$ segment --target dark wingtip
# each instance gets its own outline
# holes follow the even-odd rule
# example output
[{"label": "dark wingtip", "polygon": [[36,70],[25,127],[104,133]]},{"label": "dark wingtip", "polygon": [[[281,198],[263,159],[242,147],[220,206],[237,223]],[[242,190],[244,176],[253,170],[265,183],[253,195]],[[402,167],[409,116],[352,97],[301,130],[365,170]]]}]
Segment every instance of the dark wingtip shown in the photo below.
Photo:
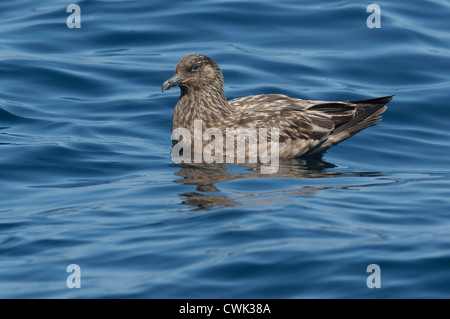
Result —
[{"label": "dark wingtip", "polygon": [[360,100],[353,101],[349,101],[349,102],[358,104],[362,103],[375,104],[386,104],[390,101],[392,100],[395,95],[389,95],[391,96],[387,96],[370,99]]}]

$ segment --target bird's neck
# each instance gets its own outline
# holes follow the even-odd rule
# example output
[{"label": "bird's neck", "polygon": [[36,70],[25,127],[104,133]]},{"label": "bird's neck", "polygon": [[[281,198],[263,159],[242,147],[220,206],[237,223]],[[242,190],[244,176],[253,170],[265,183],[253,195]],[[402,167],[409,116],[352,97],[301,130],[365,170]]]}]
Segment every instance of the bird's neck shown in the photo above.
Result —
[{"label": "bird's neck", "polygon": [[204,128],[220,127],[227,123],[227,121],[231,119],[233,113],[225,94],[223,88],[216,88],[211,86],[209,87],[195,89],[190,89],[182,88],[180,97],[174,111],[172,129],[180,127],[191,129],[195,120],[202,120]]}]

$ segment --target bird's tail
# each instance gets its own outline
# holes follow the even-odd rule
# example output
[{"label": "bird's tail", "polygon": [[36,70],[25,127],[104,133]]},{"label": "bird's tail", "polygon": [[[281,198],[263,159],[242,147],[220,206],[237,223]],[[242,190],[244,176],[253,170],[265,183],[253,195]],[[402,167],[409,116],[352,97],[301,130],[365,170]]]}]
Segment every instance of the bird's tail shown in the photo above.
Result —
[{"label": "bird's tail", "polygon": [[364,129],[377,124],[381,121],[381,114],[387,109],[386,105],[394,96],[388,96],[371,99],[352,101],[347,102],[349,106],[355,107],[355,115],[348,121],[337,126],[326,140],[317,148],[311,154],[321,153],[352,136]]}]

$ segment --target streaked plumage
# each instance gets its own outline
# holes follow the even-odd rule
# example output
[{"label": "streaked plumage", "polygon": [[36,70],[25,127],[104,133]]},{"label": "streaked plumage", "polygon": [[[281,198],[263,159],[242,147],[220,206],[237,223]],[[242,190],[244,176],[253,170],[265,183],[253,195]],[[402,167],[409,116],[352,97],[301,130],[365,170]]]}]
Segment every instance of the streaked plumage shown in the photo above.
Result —
[{"label": "streaked plumage", "polygon": [[335,102],[302,100],[279,94],[267,94],[248,96],[234,99],[228,101],[223,89],[223,78],[221,70],[216,63],[206,56],[197,54],[184,57],[177,63],[175,75],[164,83],[162,87],[163,91],[175,86],[180,86],[181,94],[174,111],[172,129],[182,127],[193,131],[193,122],[198,119],[202,120],[204,128],[218,128],[225,134],[225,128],[243,129],[250,128],[267,128],[276,127],[280,129],[279,146],[279,157],[298,157],[310,154],[320,153],[361,131],[380,122],[380,116],[386,109],[385,104],[391,100],[392,96],[377,98],[368,100]]}]

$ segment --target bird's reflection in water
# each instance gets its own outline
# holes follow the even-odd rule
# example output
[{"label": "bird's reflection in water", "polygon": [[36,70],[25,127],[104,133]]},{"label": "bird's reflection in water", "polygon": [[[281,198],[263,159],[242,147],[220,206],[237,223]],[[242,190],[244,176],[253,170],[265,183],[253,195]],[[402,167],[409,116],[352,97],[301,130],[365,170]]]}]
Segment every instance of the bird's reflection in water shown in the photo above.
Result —
[{"label": "bird's reflection in water", "polygon": [[[319,187],[303,185],[294,189],[290,189],[271,191],[255,192],[250,189],[247,191],[230,191],[229,189],[225,192],[220,191],[220,183],[231,181],[247,179],[304,179],[333,178],[349,174],[333,171],[335,165],[324,161],[318,158],[313,158],[309,159],[280,159],[278,172],[273,174],[261,174],[260,164],[235,164],[231,165],[225,164],[186,164],[176,165],[180,168],[176,175],[180,177],[174,182],[189,185],[196,185],[196,191],[192,192],[187,192],[180,194],[182,200],[182,204],[190,206],[194,209],[203,210],[207,210],[218,206],[227,207],[261,205],[265,203],[283,202],[290,201],[289,197],[296,195],[308,195],[313,194],[322,189],[337,188],[347,188],[342,186],[334,187],[329,187],[325,186]],[[353,176],[373,176],[379,173],[352,173]]]}]

